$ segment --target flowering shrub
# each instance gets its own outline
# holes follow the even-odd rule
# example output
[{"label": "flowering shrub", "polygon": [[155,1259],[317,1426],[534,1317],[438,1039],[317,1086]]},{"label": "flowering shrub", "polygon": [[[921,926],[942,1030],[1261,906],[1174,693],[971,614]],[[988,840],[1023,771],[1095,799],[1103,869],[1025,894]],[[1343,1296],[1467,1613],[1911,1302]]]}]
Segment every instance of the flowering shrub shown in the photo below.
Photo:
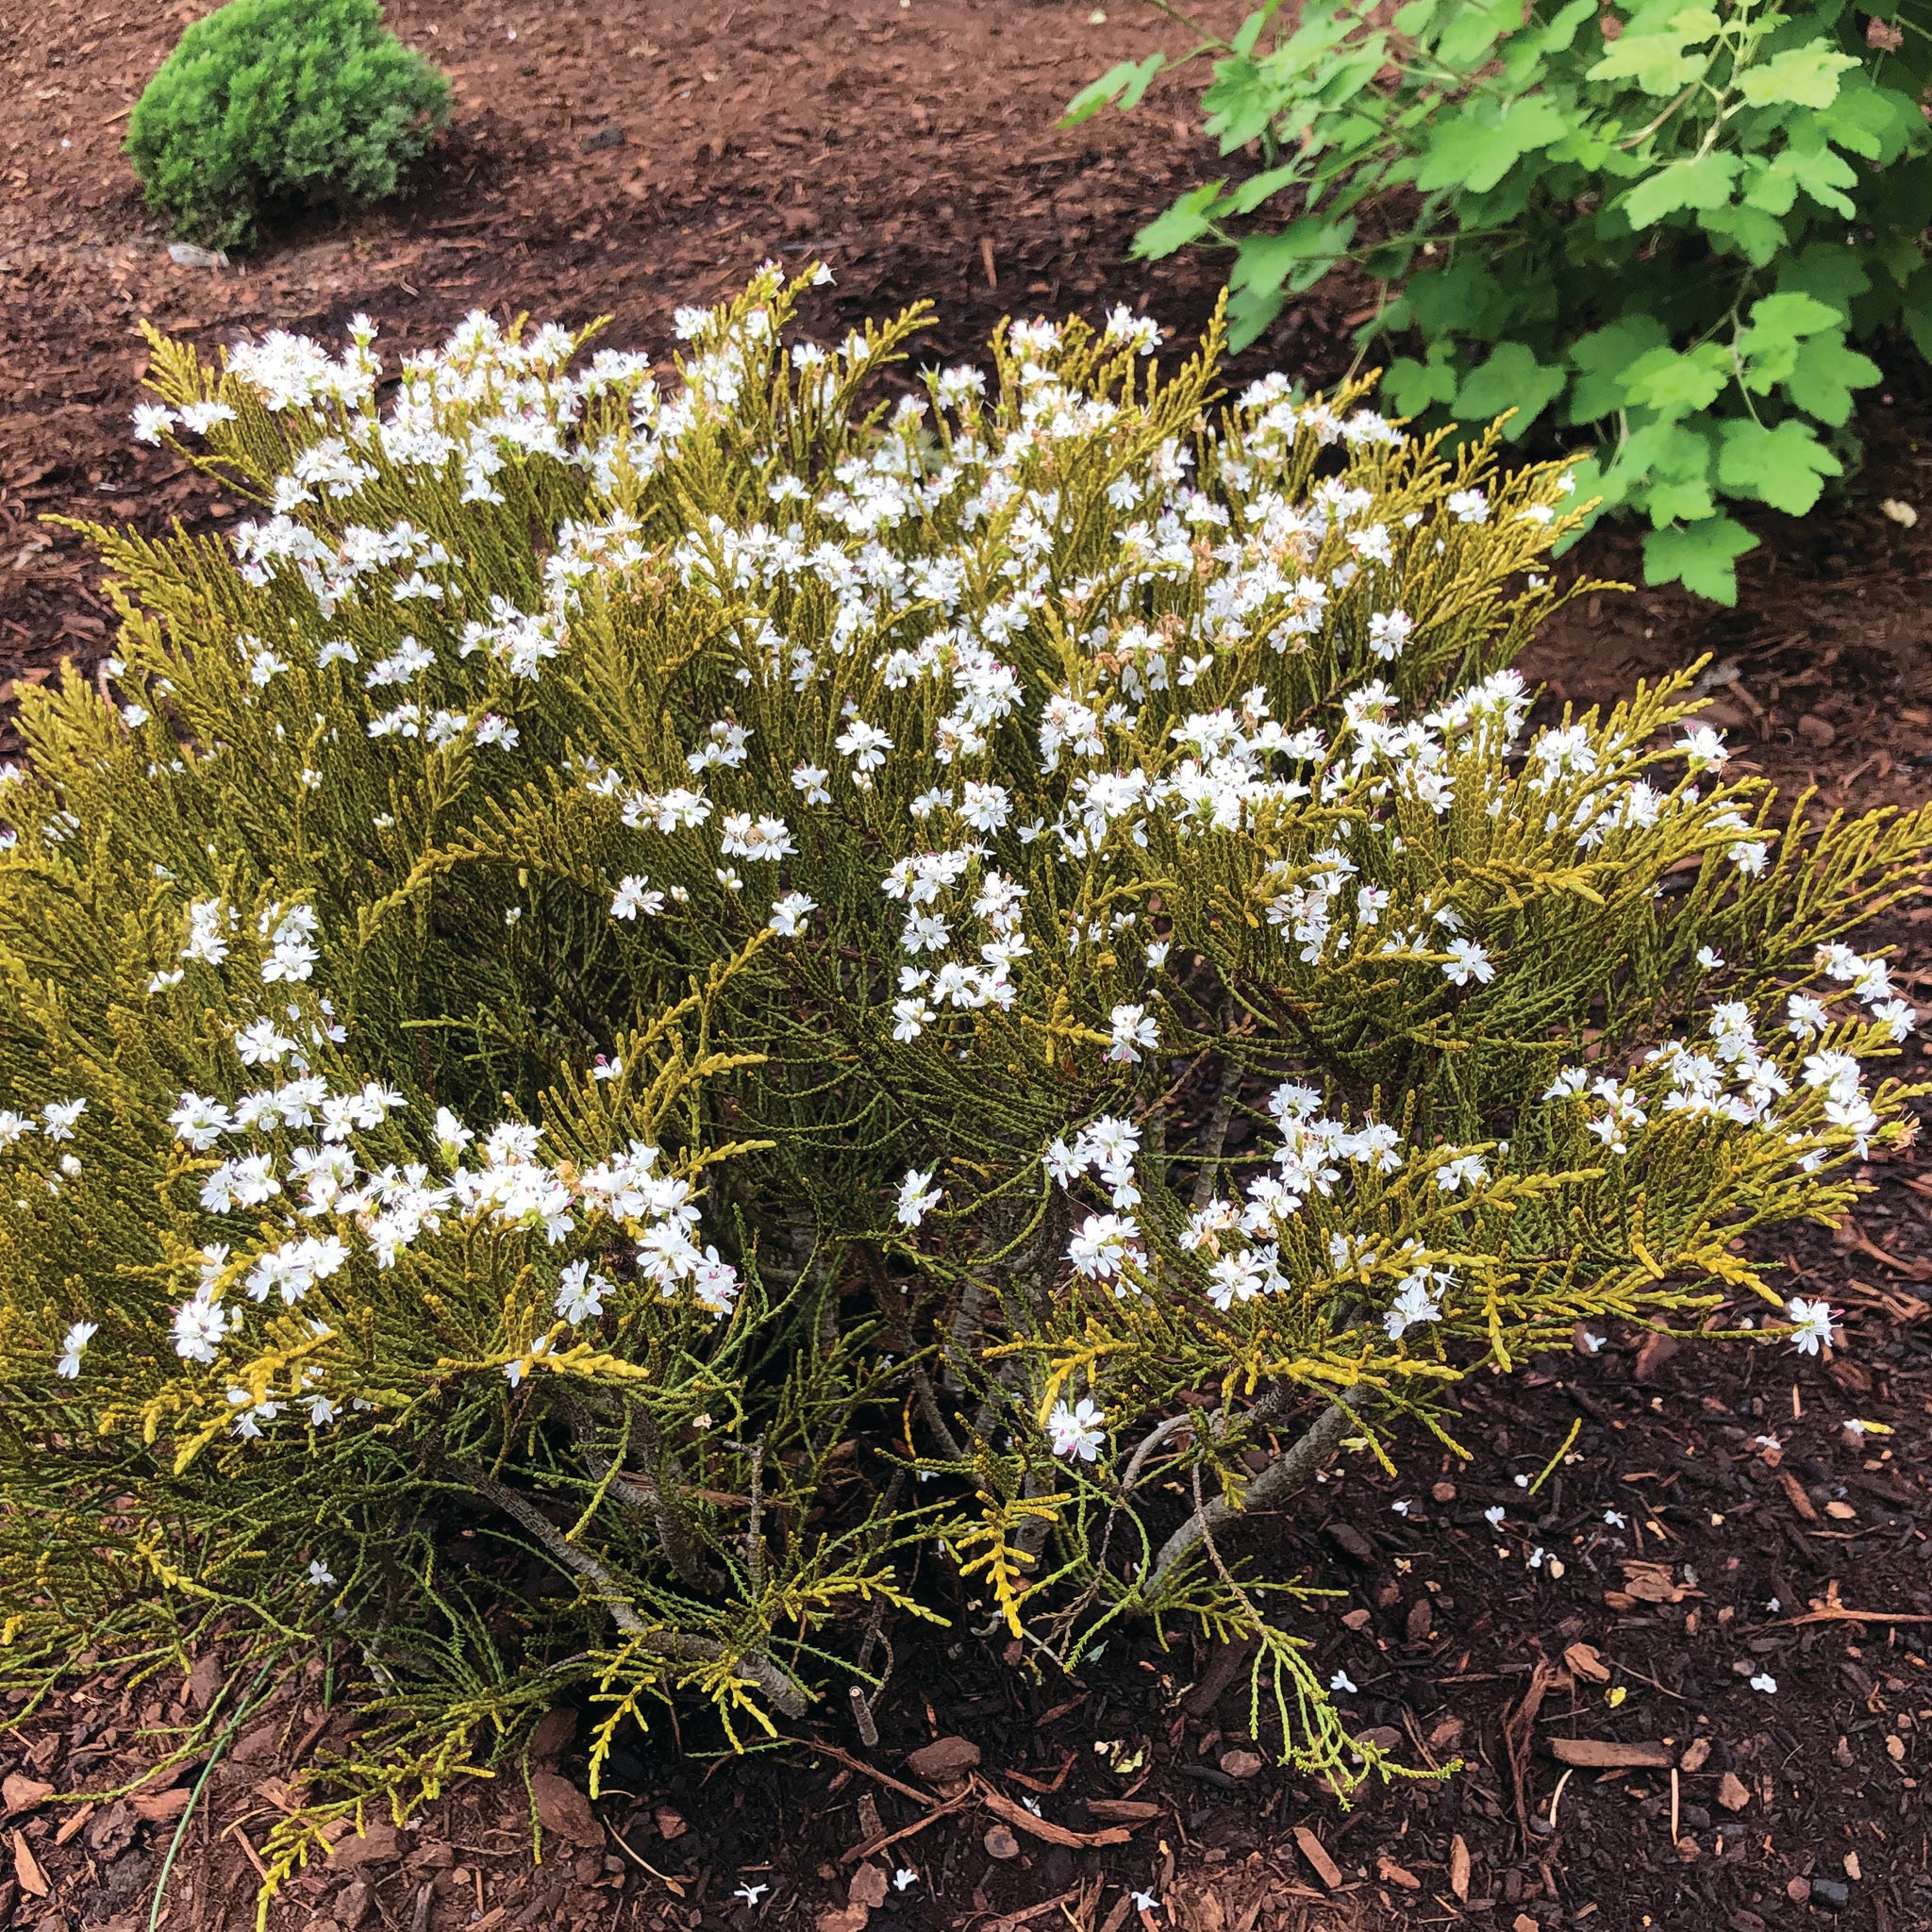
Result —
[{"label": "flowering shrub", "polygon": [[1161,379],[1149,323],[1008,326],[980,371],[937,370],[892,408],[857,400],[910,342],[916,312],[825,349],[784,339],[798,290],[770,270],[726,308],[685,313],[679,382],[551,327],[510,337],[475,317],[378,402],[374,330],[358,321],[341,355],[277,334],[208,369],[158,337],[137,434],[182,448],[262,506],[231,541],[99,531],[125,619],[106,679],[28,696],[0,874],[1,1612],[13,1670],[54,1669],[75,1644],[248,1636],[268,1663],[332,1638],[364,1660],[369,1719],[342,1790],[410,1793],[510,1748],[573,1686],[599,1708],[598,1750],[655,1699],[708,1699],[734,1733],[882,1683],[894,1624],[946,1615],[958,1572],[1038,1655],[1070,1666],[1123,1615],[1251,1634],[1283,1756],[1348,1788],[1367,1767],[1236,1531],[1354,1433],[1386,1457],[1420,1432],[1453,1441],[1455,1387],[1605,1318],[1746,1329],[1818,1346],[1831,1311],[1778,1300],[1738,1238],[1848,1199],[1847,1164],[1898,1136],[1905,1088],[1871,1075],[1914,1018],[1844,934],[1924,876],[1931,818],[1779,813],[1671,685],[1537,731],[1509,659],[1560,597],[1541,566],[1573,520],[1559,469],[1497,475],[1482,445],[1450,466],[1344,396],[1307,402],[1271,377],[1208,421],[1214,345]]},{"label": "flowering shrub", "polygon": [[231,0],[189,27],[138,101],[130,116],[126,150],[151,208],[171,219],[177,231],[216,247],[249,243],[263,214],[276,204],[360,207],[394,194],[401,171],[416,160],[449,115],[450,87],[442,73],[384,27],[378,0]]},{"label": "flowering shrub", "polygon": [[[1191,190],[1137,238],[1137,249],[1157,256],[1205,238],[1236,248],[1230,279],[1236,346],[1259,335],[1291,298],[1347,262],[1378,281],[1381,298],[1358,340],[1412,349],[1389,366],[1388,395],[1405,415],[1481,425],[1509,408],[1513,438],[1533,425],[1591,458],[1578,478],[1583,495],[1647,519],[1645,575],[1734,603],[1736,558],[1757,541],[1724,507],[1726,499],[1805,513],[1857,446],[1849,430],[1856,392],[1881,379],[1868,348],[1894,328],[1932,354],[1932,276],[1923,217],[1932,161],[1924,99],[1932,76],[1932,43],[1913,10],[1886,0],[1725,0],[1709,8],[1665,0],[1537,0],[1525,7],[1412,0],[1395,8],[1324,0],[1289,10],[1263,0],[1228,41],[1197,27],[1192,53],[1217,57],[1202,103],[1224,156],[1257,152],[1256,169]],[[1168,57],[1119,63],[1071,104],[1070,119],[1139,102]]]}]

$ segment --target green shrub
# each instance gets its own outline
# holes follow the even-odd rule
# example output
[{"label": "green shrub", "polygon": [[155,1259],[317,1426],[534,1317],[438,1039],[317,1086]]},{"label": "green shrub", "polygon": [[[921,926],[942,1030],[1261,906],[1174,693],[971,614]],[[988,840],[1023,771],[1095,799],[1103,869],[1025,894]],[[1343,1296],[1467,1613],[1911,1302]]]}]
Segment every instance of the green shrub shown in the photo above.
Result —
[{"label": "green shrub", "polygon": [[1817,1346],[1829,1310],[1778,1298],[1739,1237],[1848,1200],[1853,1161],[1899,1136],[1905,1088],[1861,1078],[1913,1019],[1843,933],[1924,877],[1932,814],[1819,820],[1723,767],[1679,681],[1535,733],[1510,659],[1560,598],[1542,564],[1572,522],[1558,469],[1498,477],[1486,443],[1450,463],[1343,396],[1306,402],[1271,377],[1209,421],[1214,347],[1158,380],[1149,324],[1011,325],[979,371],[928,372],[923,398],[855,413],[919,315],[820,348],[785,340],[797,289],[769,271],[725,309],[685,313],[680,385],[552,327],[506,338],[483,316],[403,369],[386,408],[366,324],[341,356],[278,334],[209,370],[159,338],[137,433],[184,449],[264,507],[229,542],[98,530],[125,619],[107,690],[77,677],[23,701],[30,761],[0,792],[15,838],[0,858],[0,1658],[15,1682],[56,1671],[82,1641],[167,1665],[220,1635],[268,1670],[333,1641],[366,1716],[337,1796],[415,1794],[516,1748],[547,1705],[577,1691],[598,1709],[597,1751],[657,1700],[708,1700],[735,1735],[879,1688],[908,1625],[988,1598],[1037,1660],[1072,1666],[1122,1617],[1259,1638],[1256,1685],[1282,1756],[1346,1789],[1388,1760],[1353,1743],[1292,1624],[1293,1589],[1241,1557],[1240,1507],[1288,1490],[1353,1430],[1381,1457],[1454,1429],[1456,1386],[1611,1318]]},{"label": "green shrub", "polygon": [[[1675,0],[1543,1],[1413,0],[1397,9],[1314,0],[1275,30],[1278,0],[1266,0],[1229,42],[1204,32],[1194,52],[1218,55],[1203,105],[1224,155],[1256,153],[1255,170],[1192,190],[1138,237],[1137,250],[1158,256],[1204,239],[1234,246],[1231,313],[1236,344],[1256,339],[1289,300],[1348,262],[1380,284],[1380,301],[1358,341],[1416,347],[1388,369],[1387,394],[1404,416],[1485,424],[1507,408],[1512,440],[1539,425],[1559,443],[1597,453],[1577,474],[1585,496],[1648,520],[1646,576],[1735,602],[1734,560],[1757,541],[1722,506],[1726,499],[1804,513],[1854,453],[1853,400],[1880,372],[1858,348],[1901,324],[1921,351],[1932,354],[1932,270],[1924,255],[1932,141],[1921,102],[1932,76],[1932,35],[1899,0],[1727,0],[1709,8]],[[1072,103],[1071,119],[1138,102],[1166,57],[1117,66]]]},{"label": "green shrub", "polygon": [[178,233],[212,246],[244,245],[254,241],[259,221],[276,206],[363,207],[395,192],[400,172],[419,158],[448,117],[451,91],[444,75],[384,27],[378,0],[232,0],[188,28],[133,109],[125,147],[151,208],[170,220]]}]

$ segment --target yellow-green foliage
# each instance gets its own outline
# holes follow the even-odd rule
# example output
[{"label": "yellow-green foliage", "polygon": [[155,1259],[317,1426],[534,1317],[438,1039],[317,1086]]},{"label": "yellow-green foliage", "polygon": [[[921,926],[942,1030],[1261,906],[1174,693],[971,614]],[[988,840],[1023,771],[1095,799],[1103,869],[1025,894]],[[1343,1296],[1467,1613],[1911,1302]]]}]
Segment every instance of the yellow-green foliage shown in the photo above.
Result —
[{"label": "yellow-green foliage", "polygon": [[1559,595],[1540,573],[1572,520],[1560,472],[1445,464],[1343,396],[1312,402],[1270,380],[1212,415],[1212,348],[1157,380],[1147,325],[1013,326],[992,345],[992,375],[928,373],[924,398],[863,413],[859,399],[913,343],[917,314],[824,350],[784,341],[796,291],[769,273],[725,309],[681,318],[690,347],[667,393],[642,360],[473,320],[378,408],[368,328],[341,356],[277,335],[210,370],[159,339],[139,435],[175,441],[263,508],[231,541],[98,531],[126,619],[108,677],[28,697],[28,764],[0,793],[16,841],[0,860],[0,1612],[17,1674],[53,1667],[84,1640],[171,1655],[220,1628],[275,1663],[331,1640],[373,1715],[341,1790],[411,1792],[510,1748],[548,1704],[587,1685],[609,1736],[658,1698],[696,1696],[741,1737],[881,1675],[883,1623],[945,1616],[959,1569],[1041,1656],[1071,1660],[1123,1613],[1257,1630],[1288,1755],[1345,1785],[1359,1774],[1341,1722],[1233,1538],[1255,1442],[1307,1435],[1255,1484],[1276,1494],[1351,1428],[1395,1454],[1403,1427],[1454,1434],[1454,1386],[1607,1315],[1697,1326],[1725,1292],[1767,1333],[1814,1346],[1829,1316],[1763,1284],[1737,1237],[1844,1201],[1847,1162],[1897,1134],[1901,1089],[1862,1078],[1912,1020],[1842,934],[1924,875],[1925,816],[1824,821],[1723,770],[1678,682],[1534,734],[1510,660]]}]

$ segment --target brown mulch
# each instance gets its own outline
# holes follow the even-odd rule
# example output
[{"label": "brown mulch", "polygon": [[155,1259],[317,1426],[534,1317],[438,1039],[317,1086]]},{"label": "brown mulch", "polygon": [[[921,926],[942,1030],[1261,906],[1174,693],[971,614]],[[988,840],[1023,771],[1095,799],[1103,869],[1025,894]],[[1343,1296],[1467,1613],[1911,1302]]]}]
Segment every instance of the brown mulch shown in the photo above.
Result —
[{"label": "brown mulch", "polygon": [[[1827,1364],[1778,1352],[1671,1350],[1634,1334],[1465,1392],[1465,1466],[1420,1449],[1396,1485],[1353,1458],[1266,1533],[1275,1574],[1300,1570],[1346,1592],[1293,1613],[1323,1668],[1357,1685],[1344,1706],[1421,1769],[1462,1759],[1453,1776],[1368,1792],[1353,1811],[1255,1760],[1246,1694],[1207,1653],[1124,1634],[1074,1681],[1033,1678],[966,1605],[949,1632],[908,1639],[876,1749],[827,1713],[806,1740],[741,1759],[675,1755],[668,1730],[628,1740],[588,1806],[581,1725],[534,1774],[465,1786],[397,1832],[381,1825],[284,1890],[270,1924],[319,1932],[755,1926],[1318,1932],[1426,1925],[1760,1930],[1831,1923],[1897,1932],[1932,1927],[1932,1853],[1923,1785],[1932,1698],[1927,1417],[1932,1415],[1932,1169],[1913,1156],[1872,1170],[1875,1191],[1839,1235],[1810,1229],[1778,1248],[1805,1288],[1848,1308],[1848,1346]],[[1126,261],[1134,228],[1217,164],[1174,88],[1135,119],[1055,130],[1064,98],[1106,63],[1157,43],[1152,12],[1114,0],[1102,28],[1090,0],[765,0],[675,8],[657,0],[405,0],[391,18],[458,81],[458,126],[407,201],[349,224],[314,224],[225,271],[175,265],[116,153],[128,105],[197,5],[59,0],[53,24],[19,6],[0,22],[0,67],[16,107],[0,182],[0,678],[34,678],[108,649],[110,619],[86,549],[46,513],[218,527],[235,507],[125,431],[143,358],[140,317],[210,348],[244,329],[327,330],[366,308],[393,352],[431,341],[472,308],[578,322],[609,311],[615,342],[664,349],[673,308],[729,291],[763,258],[826,259],[839,276],[808,318],[820,334],[921,297],[941,306],[932,355],[972,355],[1004,312],[1142,306],[1183,333],[1200,327],[1217,291],[1212,260]],[[1753,766],[1851,808],[1932,797],[1927,391],[1922,368],[1875,405],[1867,470],[1810,520],[1766,518],[1734,612],[1652,591],[1579,602],[1527,664],[1558,702],[1591,703],[1708,653],[1716,712]],[[130,1686],[97,1673],[1,1738],[0,1928],[142,1928],[193,1772],[127,1800],[72,1801],[125,1785],[157,1755],[143,1733],[179,1723],[220,1684],[212,1655],[188,1682]],[[161,1924],[192,1932],[252,1923],[258,1847],[307,1760],[333,1739],[321,1662],[250,1725],[208,1780],[168,1881]],[[1348,363],[1347,315],[1307,303],[1244,360],[1331,379]],[[954,1735],[981,1748],[977,1786],[908,1771],[908,1753]],[[1924,909],[1892,927],[1923,1003],[1932,973]],[[1571,567],[1634,577],[1631,539],[1602,532]],[[1644,1747],[1626,1767],[1559,1760],[1566,1740]],[[871,1859],[846,1857],[870,1838],[919,1826]],[[1879,514],[1887,497],[1922,512],[1912,530]],[[1575,1422],[1572,1457],[1529,1495]],[[1124,1822],[1124,1843],[1079,1843]]]}]

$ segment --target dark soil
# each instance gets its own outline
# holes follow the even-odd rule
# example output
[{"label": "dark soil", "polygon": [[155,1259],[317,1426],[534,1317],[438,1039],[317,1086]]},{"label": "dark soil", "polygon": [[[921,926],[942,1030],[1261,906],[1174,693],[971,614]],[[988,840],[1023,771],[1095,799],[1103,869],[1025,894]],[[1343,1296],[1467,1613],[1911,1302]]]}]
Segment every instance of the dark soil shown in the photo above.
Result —
[{"label": "dark soil", "polygon": [[[1353,1457],[1258,1535],[1272,1567],[1344,1590],[1292,1615],[1322,1666],[1359,1686],[1342,1704],[1416,1766],[1462,1770],[1365,1793],[1354,1811],[1251,1758],[1247,1692],[1205,1652],[1121,1637],[1077,1680],[1036,1678],[967,1605],[946,1634],[905,1634],[876,1748],[831,1711],[803,1739],[745,1758],[677,1756],[669,1728],[628,1741],[591,1810],[579,1731],[533,1779],[544,1857],[534,1866],[524,1777],[465,1785],[398,1832],[380,1824],[282,1892],[272,1926],[481,1932],[491,1926],[935,1928],[1250,1932],[1433,1925],[1705,1928],[1932,1927],[1925,1748],[1931,1718],[1932,1170],[1915,1153],[1871,1172],[1875,1191],[1846,1225],[1780,1245],[1793,1286],[1845,1307],[1850,1333],[1838,1358],[1677,1349],[1636,1334],[1465,1391],[1462,1465],[1417,1445],[1398,1485]],[[106,653],[110,622],[87,549],[46,513],[210,528],[236,511],[197,476],[126,440],[148,319],[206,347],[267,325],[325,331],[366,308],[394,352],[433,339],[473,307],[577,322],[609,311],[616,342],[664,349],[673,307],[725,293],[764,258],[827,259],[839,277],[808,319],[821,334],[921,297],[940,305],[933,355],[972,354],[1003,313],[1141,305],[1182,333],[1202,325],[1217,292],[1211,259],[1129,264],[1133,230],[1214,164],[1174,87],[1131,120],[1054,130],[1064,98],[1110,60],[1154,45],[1158,19],[1123,0],[1095,26],[1091,0],[764,0],[675,8],[657,0],[400,0],[391,18],[458,80],[458,126],[408,201],[353,223],[308,227],[225,271],[175,265],[116,153],[128,105],[202,0],[175,7],[60,0],[0,19],[0,67],[14,99],[0,171],[0,676],[35,679]],[[1931,453],[1923,367],[1874,407],[1867,470],[1810,520],[1766,518],[1734,612],[1662,592],[1593,597],[1567,612],[1527,665],[1557,702],[1594,703],[1708,653],[1717,716],[1757,769],[1852,808],[1932,796]],[[193,1769],[129,1798],[75,1799],[126,1788],[158,1755],[144,1736],[213,1693],[223,1660],[211,1654],[185,1683],[90,1674],[1,1739],[0,1927],[143,1928]],[[197,1932],[253,1921],[257,1849],[306,1765],[332,1742],[320,1662],[249,1725],[209,1777],[167,1882],[160,1924]],[[1299,308],[1245,360],[1333,379],[1348,361],[1346,304]],[[1666,1766],[1564,1772],[1550,1745],[1574,1738],[1652,1745]],[[909,1750],[950,1735],[980,1746],[979,1783],[958,1788],[906,1769]],[[1894,922],[1907,983],[1932,984],[1925,908]],[[1635,577],[1635,544],[1606,531],[1572,560],[1594,575]],[[1079,1842],[1120,1823],[1100,1800],[1140,1808],[1123,1843]],[[1887,498],[1924,512],[1913,529],[1880,514]],[[1529,1493],[1577,1423],[1569,1457]]]}]

